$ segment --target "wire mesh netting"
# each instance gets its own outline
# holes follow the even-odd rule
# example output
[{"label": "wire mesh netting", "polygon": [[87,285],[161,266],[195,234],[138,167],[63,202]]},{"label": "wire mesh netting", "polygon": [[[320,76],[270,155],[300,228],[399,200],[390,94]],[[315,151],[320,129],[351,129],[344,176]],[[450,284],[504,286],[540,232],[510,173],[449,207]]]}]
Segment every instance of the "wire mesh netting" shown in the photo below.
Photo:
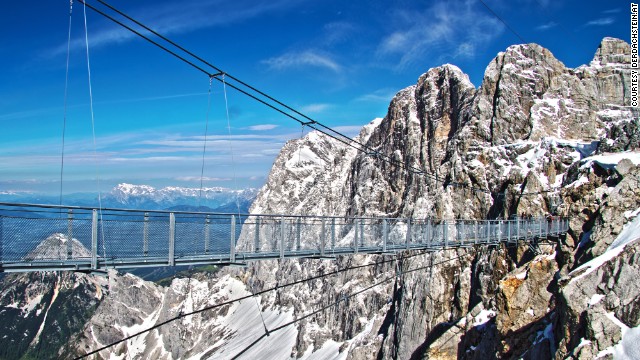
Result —
[{"label": "wire mesh netting", "polygon": [[92,267],[119,266],[128,267],[143,266],[149,262],[156,264],[194,263],[205,260],[225,261],[298,256],[328,256],[341,253],[399,251],[411,248],[437,249],[448,246],[467,246],[534,239],[565,232],[568,228],[568,220],[561,218],[516,218],[508,220],[456,220],[381,218],[345,218],[316,216],[252,215],[122,210],[111,209],[101,211],[96,209],[36,206],[18,206],[0,203],[0,265],[5,268],[22,264],[37,269],[37,264],[47,263],[49,267],[69,265]]}]

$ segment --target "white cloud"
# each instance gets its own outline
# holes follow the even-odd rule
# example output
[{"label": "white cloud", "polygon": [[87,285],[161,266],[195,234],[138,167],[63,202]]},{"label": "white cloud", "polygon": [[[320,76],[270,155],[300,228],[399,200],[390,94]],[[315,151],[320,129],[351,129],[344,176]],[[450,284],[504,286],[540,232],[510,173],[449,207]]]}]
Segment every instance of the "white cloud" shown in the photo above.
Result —
[{"label": "white cloud", "polygon": [[317,50],[310,49],[300,52],[289,52],[277,57],[272,58],[262,61],[272,69],[281,70],[290,68],[313,67],[317,67],[327,69],[337,73],[341,72],[342,67],[327,54],[322,54]]},{"label": "white cloud", "polygon": [[539,31],[545,31],[555,27],[558,25],[556,22],[553,21],[537,26],[535,29]]},{"label": "white cloud", "polygon": [[354,99],[354,101],[373,102],[385,102],[387,103],[391,101],[397,92],[397,89],[383,88],[367,94],[364,94]]},{"label": "white cloud", "polygon": [[304,113],[319,113],[326,110],[332,106],[329,104],[317,103],[319,104],[311,104],[301,107],[301,111]]},{"label": "white cloud", "polygon": [[455,51],[454,56],[455,57],[465,57],[470,58],[474,56],[475,54],[475,50],[476,48],[474,44],[470,42],[464,42],[459,45]]},{"label": "white cloud", "polygon": [[[181,34],[208,27],[221,26],[243,22],[265,14],[283,12],[305,2],[301,0],[278,0],[257,2],[252,0],[238,0],[234,1],[216,0],[202,0],[200,1],[176,1],[133,9],[122,7],[121,10],[155,30],[164,35]],[[88,25],[89,35],[89,43],[92,48],[105,45],[129,41],[138,36],[112,23],[96,30],[90,21]],[[44,56],[54,56],[66,53],[67,46],[66,42],[47,52]],[[73,50],[85,47],[84,36],[73,40],[71,46]],[[88,14],[93,10],[87,9]]]},{"label": "white cloud", "polygon": [[276,128],[280,125],[270,124],[263,124],[259,125],[256,125],[250,126],[246,129],[253,131],[262,131],[271,130]]},{"label": "white cloud", "polygon": [[604,26],[609,25],[614,23],[614,19],[610,17],[604,17],[606,18],[602,18],[594,20],[588,22],[583,26]]},{"label": "white cloud", "polygon": [[396,25],[395,29],[380,41],[377,51],[378,56],[393,59],[397,62],[396,68],[401,69],[411,64],[424,61],[424,57],[435,52],[441,53],[446,52],[455,57],[473,57],[477,49],[500,35],[504,28],[503,24],[478,6],[475,1],[465,0],[464,1],[436,2],[422,11],[403,10],[394,12],[391,17]]},{"label": "white cloud", "polygon": [[348,40],[350,35],[356,28],[353,24],[346,22],[333,22],[325,25],[323,29],[323,36],[321,42],[325,45],[329,46],[344,42]]}]

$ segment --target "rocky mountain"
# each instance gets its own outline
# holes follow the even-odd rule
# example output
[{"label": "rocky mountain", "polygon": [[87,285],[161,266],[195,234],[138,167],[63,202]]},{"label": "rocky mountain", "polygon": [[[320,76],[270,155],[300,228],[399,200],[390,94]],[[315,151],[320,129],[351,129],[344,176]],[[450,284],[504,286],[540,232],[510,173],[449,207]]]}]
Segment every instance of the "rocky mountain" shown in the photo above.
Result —
[{"label": "rocky mountain", "polygon": [[103,199],[103,203],[108,207],[141,208],[152,210],[158,210],[178,206],[203,206],[214,209],[232,206],[237,213],[237,207],[243,209],[247,209],[255,197],[257,190],[253,189],[234,190],[221,187],[211,187],[203,188],[200,196],[200,188],[187,188],[170,186],[158,189],[148,185],[137,185],[122,183],[113,188],[110,192],[104,195]]},{"label": "rocky mountain", "polygon": [[68,340],[89,322],[95,310],[103,299],[104,292],[108,279],[71,273],[30,273],[28,274],[9,274],[1,279],[0,302],[0,338],[0,359],[57,359],[60,353],[68,352],[71,345]]},{"label": "rocky mountain", "polygon": [[[102,207],[118,208],[158,210],[172,209],[182,211],[201,211],[238,212],[238,207],[242,213],[247,212],[257,193],[258,189],[250,188],[237,190],[221,187],[212,187],[202,188],[202,195],[199,188],[190,188],[170,186],[158,189],[148,185],[137,185],[125,183],[121,183],[102,195]],[[16,203],[47,204],[59,204],[60,197],[24,192],[7,192],[0,194],[0,201]],[[97,194],[91,193],[77,193],[63,196],[64,205],[83,206],[98,206]]]},{"label": "rocky mountain", "polygon": [[[74,357],[175,317],[178,319],[99,353],[99,358],[230,358],[369,359],[465,359],[510,358],[539,359],[637,358],[640,318],[639,259],[636,253],[640,236],[640,111],[629,106],[630,46],[623,41],[605,37],[590,64],[569,70],[546,49],[534,44],[511,46],[488,65],[482,85],[476,89],[460,69],[450,64],[428,70],[416,84],[398,92],[390,104],[387,116],[364,127],[356,140],[369,149],[361,153],[315,131],[285,145],[250,210],[255,213],[268,213],[455,218],[504,218],[514,215],[562,215],[571,218],[570,234],[559,239],[543,239],[535,246],[480,246],[427,253],[408,252],[394,256],[386,255],[348,256],[330,260],[312,259],[258,262],[243,269],[228,268],[215,274],[197,273],[163,287],[126,275],[110,274],[102,297],[87,321],[59,350],[59,357]],[[26,304],[37,295],[23,296],[18,303]],[[178,315],[205,308],[211,309],[182,317]],[[245,296],[243,301],[224,303]]]}]

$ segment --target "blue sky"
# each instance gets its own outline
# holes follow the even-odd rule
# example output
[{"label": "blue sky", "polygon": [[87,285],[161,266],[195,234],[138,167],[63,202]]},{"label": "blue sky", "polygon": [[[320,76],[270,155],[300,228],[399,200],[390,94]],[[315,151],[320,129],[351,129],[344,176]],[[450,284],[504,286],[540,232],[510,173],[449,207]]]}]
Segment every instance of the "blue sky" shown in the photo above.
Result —
[{"label": "blue sky", "polygon": [[[397,91],[416,82],[418,77],[430,68],[449,62],[459,66],[478,87],[487,65],[498,52],[522,41],[485,7],[480,0],[420,1],[269,0],[135,1],[113,0],[109,3],[147,24],[220,68],[323,123],[353,135],[370,120],[385,116],[389,101]],[[209,87],[208,77],[87,9],[87,18],[96,140],[96,155],[93,146],[82,4],[76,1],[73,7],[63,193],[97,192],[96,176],[100,177],[102,192],[121,182],[159,186],[199,186]],[[0,191],[27,191],[55,193],[59,191],[61,140],[64,111],[64,90],[69,4],[66,0],[31,3],[11,2],[4,4],[0,25],[0,65],[3,71],[0,86]],[[213,82],[209,118],[209,137],[205,159],[204,186],[245,187],[262,185],[279,150],[286,140],[301,137],[302,126],[233,90],[227,90],[231,126],[228,130],[222,84]],[[618,1],[483,0],[527,42],[535,42],[550,49],[566,66],[575,67],[589,62],[602,38],[609,35],[629,41],[629,3]]]}]

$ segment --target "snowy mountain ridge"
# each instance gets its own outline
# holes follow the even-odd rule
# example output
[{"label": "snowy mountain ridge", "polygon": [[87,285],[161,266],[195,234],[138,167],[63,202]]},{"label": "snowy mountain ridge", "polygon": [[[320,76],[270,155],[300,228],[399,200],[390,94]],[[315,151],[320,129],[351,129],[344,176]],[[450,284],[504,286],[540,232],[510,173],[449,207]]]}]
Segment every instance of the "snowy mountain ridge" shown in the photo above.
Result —
[{"label": "snowy mountain ridge", "polygon": [[116,185],[109,193],[103,195],[103,207],[115,207],[134,208],[154,210],[162,210],[174,207],[193,207],[197,205],[221,211],[239,211],[246,212],[259,190],[252,188],[237,190],[221,187],[192,188],[171,186],[157,188],[147,185],[137,185],[126,183]]},{"label": "snowy mountain ridge", "polygon": [[199,197],[201,192],[204,199],[211,199],[222,195],[246,197],[251,197],[257,190],[252,188],[247,189],[237,190],[221,187],[203,187],[202,190],[198,188],[187,188],[183,187],[169,186],[158,189],[148,185],[136,185],[125,183],[120,183],[113,188],[108,194],[118,201],[125,203],[132,198],[148,198],[154,201],[160,202],[167,201],[171,201],[175,202],[175,199],[182,197]]}]

